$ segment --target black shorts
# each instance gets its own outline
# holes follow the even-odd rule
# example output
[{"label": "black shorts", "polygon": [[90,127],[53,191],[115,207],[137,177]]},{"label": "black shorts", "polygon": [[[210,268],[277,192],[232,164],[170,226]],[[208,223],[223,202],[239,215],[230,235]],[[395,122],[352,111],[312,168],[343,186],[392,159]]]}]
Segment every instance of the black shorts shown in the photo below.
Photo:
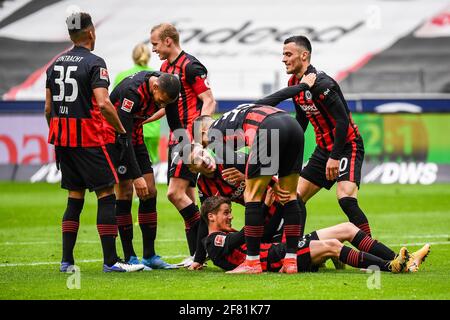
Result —
[{"label": "black shorts", "polygon": [[[299,240],[297,254],[297,267],[299,272],[318,272],[318,266],[312,265],[312,260],[310,252],[310,242],[313,240],[318,240],[317,233],[313,232],[306,235]],[[286,243],[274,243],[270,248],[268,254],[267,271],[272,272],[278,272],[282,265],[282,261],[284,258],[286,251]]]},{"label": "black shorts", "polygon": [[[150,159],[148,151],[145,144],[134,145],[134,150],[137,161],[142,174],[153,173],[152,163]],[[129,173],[126,163],[118,163],[117,170],[118,176],[120,181],[132,179]]]},{"label": "black shorts", "polygon": [[364,147],[362,138],[357,138],[355,141],[345,144],[343,153],[340,159],[339,175],[337,179],[332,181],[326,179],[326,165],[329,158],[329,152],[317,146],[315,149],[308,162],[301,172],[301,177],[313,183],[318,186],[328,190],[333,186],[336,181],[348,181],[355,182],[359,189],[361,177],[361,172],[364,156]]},{"label": "black shorts", "polygon": [[170,182],[170,178],[180,178],[189,181],[189,186],[195,188],[196,186],[198,174],[194,173],[188,169],[187,165],[183,162],[182,157],[182,151],[179,144],[173,144],[168,146],[168,183]]},{"label": "black shorts", "polygon": [[88,189],[92,192],[114,186],[119,181],[115,169],[114,144],[109,145],[100,147],[63,147],[55,146],[55,152],[58,166],[62,172],[61,187],[68,190],[83,190]]},{"label": "black shorts", "polygon": [[246,178],[255,178],[261,176],[272,176],[278,174],[279,178],[287,176],[295,173],[299,174],[302,168],[304,144],[304,134],[303,130],[297,121],[287,113],[277,113],[269,116],[263,120],[258,129],[253,143],[251,147],[249,158],[247,162],[246,173]]}]

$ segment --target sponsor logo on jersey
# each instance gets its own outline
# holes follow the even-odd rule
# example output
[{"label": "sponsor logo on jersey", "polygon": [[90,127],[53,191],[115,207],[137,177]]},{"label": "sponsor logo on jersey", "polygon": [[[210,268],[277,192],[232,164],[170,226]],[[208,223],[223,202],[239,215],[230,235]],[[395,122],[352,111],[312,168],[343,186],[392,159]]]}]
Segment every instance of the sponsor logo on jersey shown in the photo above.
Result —
[{"label": "sponsor logo on jersey", "polygon": [[105,80],[109,82],[109,76],[108,72],[106,68],[102,68],[101,66],[100,71],[100,79]]},{"label": "sponsor logo on jersey", "polygon": [[236,190],[232,193],[231,198],[232,200],[241,198],[243,193],[245,189],[245,181],[241,181],[239,185]]},{"label": "sponsor logo on jersey", "polygon": [[121,108],[123,110],[129,113],[130,113],[134,104],[134,102],[126,98],[123,101]]},{"label": "sponsor logo on jersey", "polygon": [[214,240],[214,244],[215,246],[224,247],[225,241],[226,236],[224,235],[217,235]]},{"label": "sponsor logo on jersey", "polygon": [[304,111],[308,113],[308,112],[312,112],[314,113],[318,112],[318,111],[317,107],[313,104],[304,104],[300,105],[300,108]]}]

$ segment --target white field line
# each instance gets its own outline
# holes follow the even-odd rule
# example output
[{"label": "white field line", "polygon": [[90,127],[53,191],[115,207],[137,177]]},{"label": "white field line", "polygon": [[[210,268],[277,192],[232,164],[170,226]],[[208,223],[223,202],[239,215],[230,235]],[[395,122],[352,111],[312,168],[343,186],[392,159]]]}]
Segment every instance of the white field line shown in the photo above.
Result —
[{"label": "white field line", "polygon": [[440,238],[449,238],[450,236],[449,234],[428,234],[426,235],[407,235],[403,236],[393,235],[386,235],[379,238],[382,239],[390,239],[394,238],[399,239],[397,238],[414,239],[424,239],[433,238],[431,239]]},{"label": "white field line", "polygon": [[[425,239],[432,239],[443,238],[448,239],[450,236],[449,234],[437,234],[433,235],[428,234],[424,235],[413,235],[399,236],[389,235],[383,236],[379,238],[374,239],[394,239],[392,238],[399,239],[414,239],[418,240]],[[40,245],[59,244],[62,242],[58,241],[38,241],[34,242],[30,241],[26,242],[17,242],[13,241],[11,242],[0,242],[0,246],[3,245],[7,246],[22,245]],[[183,242],[187,240],[184,238],[180,238],[176,239],[157,239],[156,242]],[[101,242],[98,240],[80,240],[76,243],[87,244],[96,244]],[[136,241],[139,242],[141,241]]]},{"label": "white field line", "polygon": [[[33,263],[8,263],[0,264],[0,267],[7,267],[28,266],[49,265],[58,265],[61,263],[59,262],[37,262]],[[444,242],[427,242],[411,243],[393,244],[389,244],[389,246],[419,246],[423,245],[427,243],[433,246],[434,245],[450,245],[450,241],[446,241]],[[98,259],[95,259],[91,260],[78,260],[77,263],[86,263],[99,262],[104,261],[99,259]],[[168,259],[177,258],[184,258],[187,256],[185,255],[174,255],[172,256],[163,256],[163,258],[170,258]]]},{"label": "white field line", "polygon": [[[35,242],[29,241],[27,242],[0,242],[0,245],[10,246],[19,245],[40,245],[57,244],[61,244],[61,241],[37,241]],[[81,241],[77,241],[77,244],[81,243],[82,244],[95,244],[100,243],[100,240],[79,240]],[[187,240],[183,239],[179,238],[181,239],[164,239],[156,240],[156,242],[182,242]],[[137,241],[135,242],[139,242],[141,241]]]},{"label": "white field line", "polygon": [[[8,263],[0,264],[0,267],[8,267],[29,266],[50,265],[58,265],[60,264],[59,260],[54,262],[45,262],[25,263]],[[88,263],[101,262],[104,260],[100,259],[91,259],[89,260],[77,260],[76,263]],[[162,258],[170,258],[168,259],[177,258],[184,258],[187,256],[185,255],[174,255],[172,256],[165,256]]]}]

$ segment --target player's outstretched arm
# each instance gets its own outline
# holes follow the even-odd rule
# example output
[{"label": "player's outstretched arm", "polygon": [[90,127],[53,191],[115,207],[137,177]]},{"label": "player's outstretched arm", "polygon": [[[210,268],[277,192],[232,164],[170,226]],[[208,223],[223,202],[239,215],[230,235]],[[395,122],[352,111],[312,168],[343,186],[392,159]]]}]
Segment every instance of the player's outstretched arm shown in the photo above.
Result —
[{"label": "player's outstretched arm", "polygon": [[109,98],[109,94],[107,89],[102,87],[98,87],[93,90],[95,98],[102,114],[106,119],[115,129],[118,133],[122,134],[126,133],[125,129],[119,119],[117,112],[111,102]]},{"label": "player's outstretched arm", "polygon": [[304,76],[299,84],[294,86],[287,87],[254,102],[255,104],[264,105],[275,106],[287,99],[292,98],[298,94],[302,91],[309,90],[314,84],[316,77],[315,73],[311,73],[306,76]]},{"label": "player's outstretched arm", "polygon": [[165,116],[166,113],[165,108],[162,108],[159,110],[147,119],[141,123],[143,124],[141,125],[148,123],[156,121],[160,119]]}]

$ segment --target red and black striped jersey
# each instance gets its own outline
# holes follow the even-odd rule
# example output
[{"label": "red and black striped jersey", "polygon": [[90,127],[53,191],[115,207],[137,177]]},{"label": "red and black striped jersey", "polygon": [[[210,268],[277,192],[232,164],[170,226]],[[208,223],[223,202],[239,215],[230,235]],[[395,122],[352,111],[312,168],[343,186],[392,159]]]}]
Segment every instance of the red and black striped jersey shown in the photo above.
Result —
[{"label": "red and black striped jersey", "polygon": [[[142,122],[149,117],[158,111],[158,107],[153,100],[150,90],[149,80],[152,76],[159,77],[161,73],[157,71],[141,71],[123,79],[114,89],[111,94],[110,98],[118,113],[120,119],[127,132],[132,132],[132,145],[139,145],[144,144],[143,129]],[[110,129],[113,134],[114,132],[112,126]]]},{"label": "red and black striped jersey", "polygon": [[209,197],[214,196],[221,196],[229,198],[234,202],[245,205],[243,195],[245,188],[245,181],[241,181],[237,186],[226,181],[222,176],[223,164],[218,164],[217,169],[212,177],[208,177],[202,174],[198,176],[197,185],[199,196],[201,203]]},{"label": "red and black striped jersey", "polygon": [[[206,250],[212,262],[217,266],[227,271],[232,270],[244,262],[246,255],[246,249],[244,229],[238,232],[214,232],[208,235],[205,242]],[[286,252],[286,247],[284,243],[260,243],[260,257],[262,269],[264,271],[276,271],[280,269]]]},{"label": "red and black striped jersey", "polygon": [[[217,196],[222,196],[228,198],[233,202],[238,203],[245,206],[244,195],[245,185],[245,181],[242,181],[235,185],[228,182],[223,178],[222,173],[224,169],[224,164],[217,164],[217,168],[212,177],[208,177],[202,174],[200,174],[197,181],[197,185],[200,202],[203,203],[208,197]],[[269,208],[269,218],[273,215],[276,209],[275,204]],[[272,177],[273,182],[276,183],[277,181],[276,177]]]},{"label": "red and black striped jersey", "polygon": [[52,96],[51,103],[51,115],[48,142],[56,146],[73,147],[90,147],[101,146],[111,142],[108,138],[105,128],[107,123],[100,111],[93,92],[94,88],[108,88],[110,83],[107,68],[104,60],[90,52],[87,48],[76,46],[57,58],[53,64],[46,70],[46,88],[50,90]]},{"label": "red and black striped jersey", "polygon": [[199,62],[195,57],[182,51],[178,57],[170,64],[168,60],[164,61],[160,69],[163,72],[179,75],[181,86],[180,94],[178,102],[173,103],[166,106],[166,115],[170,131],[170,137],[169,141],[174,142],[172,134],[174,130],[182,128],[186,129],[189,138],[191,135],[193,120],[201,115],[203,102],[197,96],[210,89],[207,79],[207,70],[204,65]]},{"label": "red and black striped jersey", "polygon": [[283,110],[270,106],[251,104],[243,104],[232,110],[223,114],[221,118],[218,119],[212,124],[208,133],[210,143],[215,139],[216,130],[220,131],[225,143],[229,140],[234,140],[236,146],[240,146],[240,142],[244,142],[245,146],[252,146],[257,130],[266,117],[276,113],[284,112]]},{"label": "red and black striped jersey", "polygon": [[[339,159],[344,145],[354,140],[360,136],[357,125],[353,121],[349,108],[337,82],[322,71],[317,71],[311,64],[304,74],[316,73],[317,77],[315,83],[310,90],[301,91],[293,99],[296,109],[297,119],[305,131],[309,120],[309,122],[313,125],[315,133],[317,146],[331,153],[330,158]],[[289,80],[288,85],[293,86],[301,82],[294,74]],[[341,132],[336,132],[336,128],[339,128]]]}]

